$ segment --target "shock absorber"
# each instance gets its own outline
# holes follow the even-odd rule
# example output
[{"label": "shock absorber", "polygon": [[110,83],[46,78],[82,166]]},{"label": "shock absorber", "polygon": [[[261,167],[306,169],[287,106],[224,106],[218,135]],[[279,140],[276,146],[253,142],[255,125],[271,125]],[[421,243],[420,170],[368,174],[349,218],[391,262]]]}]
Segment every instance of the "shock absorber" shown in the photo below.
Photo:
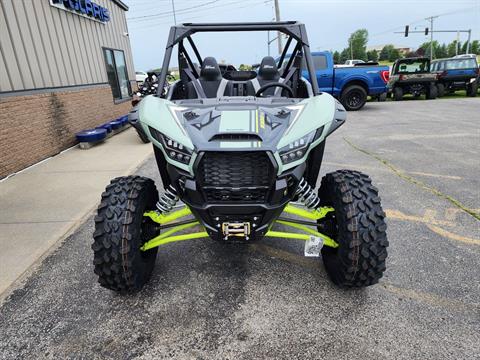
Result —
[{"label": "shock absorber", "polygon": [[160,213],[165,214],[171,211],[175,205],[176,205],[179,200],[176,189],[170,184],[165,190],[164,194],[161,195],[158,202],[157,202],[156,206]]},{"label": "shock absorber", "polygon": [[303,177],[300,181],[296,191],[296,195],[298,196],[299,201],[303,203],[307,207],[311,209],[317,209],[320,204],[320,199],[315,191],[315,189],[311,187]]}]

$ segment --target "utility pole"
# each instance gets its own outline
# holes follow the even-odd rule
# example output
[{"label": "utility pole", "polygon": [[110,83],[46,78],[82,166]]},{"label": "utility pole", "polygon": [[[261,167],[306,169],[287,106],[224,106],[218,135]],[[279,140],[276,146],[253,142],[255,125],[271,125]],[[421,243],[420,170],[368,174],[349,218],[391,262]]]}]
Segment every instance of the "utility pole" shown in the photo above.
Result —
[{"label": "utility pole", "polygon": [[457,56],[459,52],[459,44],[460,38],[460,34],[457,30],[457,38],[456,45],[456,49],[455,50]]},{"label": "utility pole", "polygon": [[469,29],[468,32],[468,37],[466,50],[466,54],[469,54],[470,53],[470,49],[471,33],[471,29]]},{"label": "utility pole", "polygon": [[433,21],[434,19],[440,17],[438,16],[431,16],[431,17],[424,19],[426,20],[430,20],[430,38],[431,36],[430,43],[430,61],[432,61],[433,57],[433,30],[434,32],[433,25]]},{"label": "utility pole", "polygon": [[[278,23],[280,20],[280,13],[279,0],[274,0],[275,12],[275,19]],[[278,46],[278,53],[281,54],[283,50],[281,34],[281,32],[278,32],[277,34]]]},{"label": "utility pole", "polygon": [[177,24],[176,20],[176,16],[175,7],[174,0],[171,0],[173,12],[174,22],[175,26]]}]

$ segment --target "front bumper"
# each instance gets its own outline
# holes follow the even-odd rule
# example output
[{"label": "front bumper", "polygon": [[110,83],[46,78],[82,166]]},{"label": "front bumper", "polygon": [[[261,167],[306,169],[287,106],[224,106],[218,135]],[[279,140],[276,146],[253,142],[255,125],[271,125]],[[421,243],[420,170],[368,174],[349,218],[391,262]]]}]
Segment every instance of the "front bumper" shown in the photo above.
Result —
[{"label": "front bumper", "polygon": [[[197,219],[202,223],[210,237],[216,240],[225,240],[224,224],[249,223],[249,233],[242,240],[255,240],[263,238],[274,221],[282,212],[287,203],[294,198],[297,186],[305,171],[306,166],[304,163],[292,169],[272,178],[265,198],[260,202],[251,201],[245,202],[236,200],[230,201],[211,201],[211,197],[206,194],[205,187],[201,180],[169,164],[167,166],[167,171],[172,184],[177,190],[182,201],[186,204]],[[247,189],[255,194],[256,186],[251,186]],[[238,191],[245,191],[245,189],[238,189]]]}]

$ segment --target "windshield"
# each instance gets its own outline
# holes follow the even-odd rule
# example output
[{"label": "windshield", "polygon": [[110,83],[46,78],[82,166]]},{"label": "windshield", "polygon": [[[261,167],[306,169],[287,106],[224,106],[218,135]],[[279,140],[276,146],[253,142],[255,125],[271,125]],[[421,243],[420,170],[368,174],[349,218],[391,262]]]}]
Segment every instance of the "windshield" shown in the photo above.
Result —
[{"label": "windshield", "polygon": [[428,59],[418,59],[420,60],[415,60],[405,61],[399,62],[397,70],[398,73],[401,74],[416,73],[429,72],[429,63]]}]

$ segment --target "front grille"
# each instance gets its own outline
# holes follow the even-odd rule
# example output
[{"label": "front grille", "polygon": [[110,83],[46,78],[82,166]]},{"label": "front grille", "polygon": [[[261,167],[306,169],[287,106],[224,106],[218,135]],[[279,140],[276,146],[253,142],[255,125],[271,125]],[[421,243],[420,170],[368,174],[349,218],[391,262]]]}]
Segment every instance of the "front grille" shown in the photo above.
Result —
[{"label": "front grille", "polygon": [[266,201],[274,173],[273,165],[266,152],[206,152],[201,159],[198,170],[198,180],[208,202],[243,202],[250,203]]}]

